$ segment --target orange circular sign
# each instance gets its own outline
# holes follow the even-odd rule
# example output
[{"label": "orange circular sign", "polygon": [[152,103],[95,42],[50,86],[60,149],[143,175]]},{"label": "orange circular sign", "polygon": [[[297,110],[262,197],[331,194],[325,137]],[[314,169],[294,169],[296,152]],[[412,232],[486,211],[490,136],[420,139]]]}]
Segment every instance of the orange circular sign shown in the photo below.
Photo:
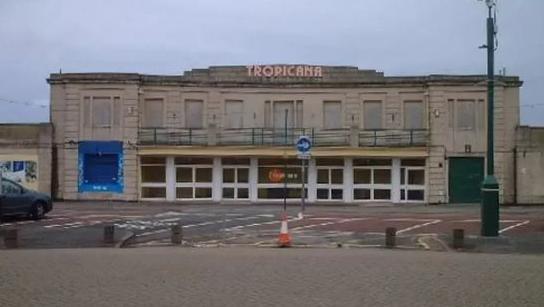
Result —
[{"label": "orange circular sign", "polygon": [[280,169],[275,168],[275,169],[270,170],[268,174],[268,178],[270,182],[274,182],[275,183],[283,181],[283,180],[285,176],[284,172]]}]

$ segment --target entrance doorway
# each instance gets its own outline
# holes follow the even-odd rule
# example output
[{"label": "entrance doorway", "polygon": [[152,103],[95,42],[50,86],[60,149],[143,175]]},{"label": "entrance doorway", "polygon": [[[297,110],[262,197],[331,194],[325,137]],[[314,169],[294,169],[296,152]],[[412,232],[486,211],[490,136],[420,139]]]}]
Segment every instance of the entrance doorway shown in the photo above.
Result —
[{"label": "entrance doorway", "polygon": [[481,185],[484,178],[484,158],[476,157],[451,157],[449,160],[449,203],[478,203],[481,199]]}]

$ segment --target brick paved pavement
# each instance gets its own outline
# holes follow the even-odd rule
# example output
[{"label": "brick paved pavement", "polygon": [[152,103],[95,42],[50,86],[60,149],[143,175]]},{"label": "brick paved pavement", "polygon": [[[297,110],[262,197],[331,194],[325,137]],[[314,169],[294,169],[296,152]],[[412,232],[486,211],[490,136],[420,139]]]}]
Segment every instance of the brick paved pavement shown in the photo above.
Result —
[{"label": "brick paved pavement", "polygon": [[216,248],[198,249],[169,247],[148,249],[73,249],[0,251],[0,306],[227,306],[537,306],[541,306],[544,299],[544,269],[542,256],[453,253],[436,253],[375,249],[308,249]]}]

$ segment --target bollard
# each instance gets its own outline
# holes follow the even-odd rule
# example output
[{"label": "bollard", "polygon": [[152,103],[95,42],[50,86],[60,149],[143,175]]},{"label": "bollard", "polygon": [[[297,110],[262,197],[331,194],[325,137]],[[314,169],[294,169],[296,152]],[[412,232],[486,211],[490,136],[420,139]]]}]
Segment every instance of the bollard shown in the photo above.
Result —
[{"label": "bollard", "polygon": [[454,229],[453,232],[453,248],[455,249],[459,249],[464,247],[464,229]]},{"label": "bollard", "polygon": [[18,229],[8,229],[4,230],[4,244],[6,248],[18,248],[19,244],[18,235]]},{"label": "bollard", "polygon": [[115,230],[114,225],[108,225],[104,227],[104,243],[109,244],[113,244],[114,242],[114,236]]},{"label": "bollard", "polygon": [[396,243],[395,241],[396,237],[396,228],[394,227],[387,227],[385,233],[385,245],[387,248],[391,248],[395,247]]},{"label": "bollard", "polygon": [[171,228],[171,243],[174,244],[178,245],[182,243],[182,226],[180,225],[173,225]]}]

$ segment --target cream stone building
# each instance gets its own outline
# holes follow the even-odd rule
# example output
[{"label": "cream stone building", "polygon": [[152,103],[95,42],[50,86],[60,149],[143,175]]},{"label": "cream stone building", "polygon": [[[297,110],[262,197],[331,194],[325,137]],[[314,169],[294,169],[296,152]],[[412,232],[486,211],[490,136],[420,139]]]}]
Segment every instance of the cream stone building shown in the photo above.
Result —
[{"label": "cream stone building", "polygon": [[[51,87],[51,118],[54,128],[57,197],[63,199],[92,199],[168,201],[261,202],[282,201],[285,194],[290,201],[299,201],[304,178],[307,201],[345,203],[378,202],[404,203],[409,202],[444,203],[478,202],[485,169],[486,135],[486,77],[466,75],[388,76],[380,72],[342,66],[277,65],[221,66],[193,70],[174,76],[121,73],[86,73],[52,74],[48,80]],[[519,122],[519,89],[522,84],[518,77],[497,76],[495,111],[495,171],[499,181],[501,203],[513,203],[515,133]],[[312,139],[311,157],[304,171],[294,145],[302,134]]]}]

